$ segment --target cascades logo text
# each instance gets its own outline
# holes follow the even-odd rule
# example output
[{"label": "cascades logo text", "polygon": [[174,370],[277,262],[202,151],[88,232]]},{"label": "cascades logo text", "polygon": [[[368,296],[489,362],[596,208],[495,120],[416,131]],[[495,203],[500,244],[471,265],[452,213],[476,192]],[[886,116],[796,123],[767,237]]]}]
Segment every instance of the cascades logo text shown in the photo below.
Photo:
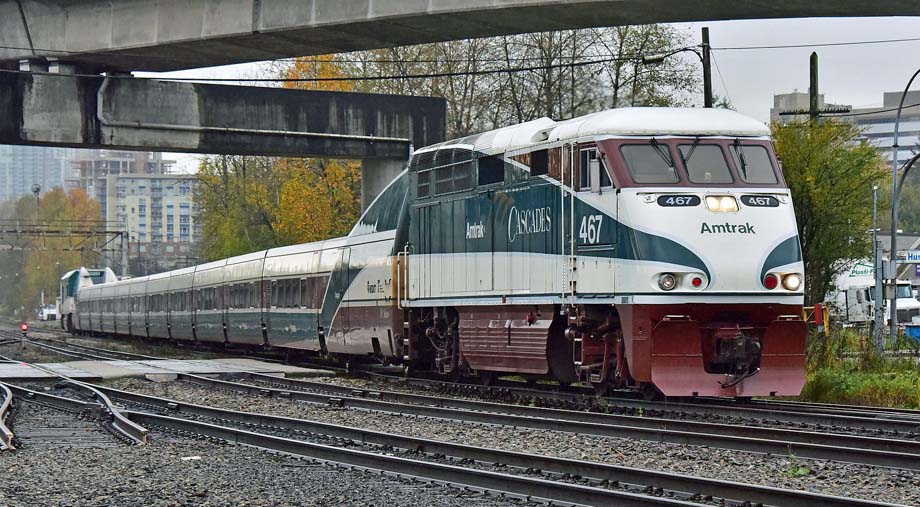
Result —
[{"label": "cascades logo text", "polygon": [[522,210],[512,207],[509,215],[508,230],[508,241],[513,243],[518,236],[539,233],[546,233],[551,232],[552,223],[551,214],[551,208],[546,207]]},{"label": "cascades logo text", "polygon": [[755,227],[748,223],[741,225],[725,223],[726,224],[708,224],[704,222],[701,225],[700,233],[703,234],[707,233],[714,234],[720,233],[723,234],[756,234]]}]

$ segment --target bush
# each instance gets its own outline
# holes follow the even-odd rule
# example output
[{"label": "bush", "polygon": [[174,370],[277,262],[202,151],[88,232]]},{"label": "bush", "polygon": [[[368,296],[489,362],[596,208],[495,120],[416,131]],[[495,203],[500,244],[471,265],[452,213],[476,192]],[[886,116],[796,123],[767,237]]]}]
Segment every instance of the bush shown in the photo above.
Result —
[{"label": "bush", "polygon": [[913,355],[897,356],[876,351],[871,342],[850,329],[834,329],[829,338],[820,333],[810,336],[807,350],[808,364],[807,382],[800,398],[806,401],[909,408],[917,408],[920,395],[920,369],[917,362],[917,341],[900,337],[898,342],[888,348],[894,351],[913,352]]}]

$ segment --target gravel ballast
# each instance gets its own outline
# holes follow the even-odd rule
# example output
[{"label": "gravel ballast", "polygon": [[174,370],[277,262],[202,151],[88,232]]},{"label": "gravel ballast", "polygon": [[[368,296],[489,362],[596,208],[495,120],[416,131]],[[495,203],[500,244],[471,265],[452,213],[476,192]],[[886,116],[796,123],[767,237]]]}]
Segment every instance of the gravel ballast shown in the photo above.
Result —
[{"label": "gravel ballast", "polygon": [[241,411],[279,415],[460,443],[652,469],[844,496],[913,505],[920,505],[920,474],[911,471],[782,456],[774,456],[712,448],[590,436],[523,428],[499,427],[346,409],[292,402],[283,399],[261,398],[210,389],[181,382],[171,383],[155,383],[134,379],[123,379],[107,384],[117,388],[194,403]]}]

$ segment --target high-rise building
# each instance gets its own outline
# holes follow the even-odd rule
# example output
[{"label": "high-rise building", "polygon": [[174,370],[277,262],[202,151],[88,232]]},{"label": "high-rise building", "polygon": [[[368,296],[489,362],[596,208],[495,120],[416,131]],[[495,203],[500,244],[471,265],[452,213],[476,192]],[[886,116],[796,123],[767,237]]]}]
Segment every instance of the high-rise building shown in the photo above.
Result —
[{"label": "high-rise building", "polygon": [[[853,122],[863,130],[863,136],[876,146],[888,162],[892,160],[894,123],[902,92],[884,92],[882,105],[878,107],[852,109],[845,114],[830,114],[826,116]],[[912,91],[906,96],[899,126],[899,142],[898,163],[903,164],[920,150],[920,91]],[[774,106],[771,110],[771,120],[786,123],[795,120],[802,120],[807,118],[806,114],[799,115],[779,114],[783,112],[808,110],[809,104],[808,93],[794,92],[793,93],[774,95]],[[832,105],[825,105],[823,95],[819,95],[819,108],[848,108],[848,106]]]},{"label": "high-rise building", "polygon": [[75,150],[58,148],[27,146],[0,145],[0,202],[18,199],[23,196],[32,194],[32,185],[37,184],[41,186],[41,192],[47,192],[56,187],[62,187],[66,189],[65,180],[72,177],[72,169],[70,161]]},{"label": "high-rise building", "polygon": [[172,160],[164,160],[161,153],[149,152],[137,152],[106,150],[79,150],[73,160],[73,165],[75,169],[73,179],[67,182],[70,188],[83,188],[90,197],[99,201],[104,214],[107,207],[107,178],[112,175],[135,174],[148,175],[165,174],[170,172],[176,163]]},{"label": "high-rise building", "polygon": [[106,220],[124,224],[127,232],[130,272],[134,275],[144,275],[193,264],[197,261],[196,244],[200,236],[200,225],[195,220],[194,188],[197,181],[196,175],[176,174],[123,174],[106,176]]}]

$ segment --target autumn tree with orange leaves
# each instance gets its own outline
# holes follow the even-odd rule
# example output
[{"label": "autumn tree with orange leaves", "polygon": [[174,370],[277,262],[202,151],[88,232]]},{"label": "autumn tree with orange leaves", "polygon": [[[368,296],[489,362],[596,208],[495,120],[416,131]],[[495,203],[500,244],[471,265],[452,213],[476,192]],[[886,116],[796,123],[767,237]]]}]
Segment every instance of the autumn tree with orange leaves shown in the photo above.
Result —
[{"label": "autumn tree with orange leaves", "polygon": [[[54,303],[60,278],[65,272],[80,266],[96,266],[105,264],[98,253],[70,251],[69,239],[63,238],[44,238],[40,241],[43,249],[27,251],[3,251],[0,255],[0,302],[8,314],[12,314],[15,310],[24,308],[28,319],[39,305],[41,292],[44,292],[46,305]],[[58,187],[42,195],[39,207],[33,195],[22,196],[19,200],[5,203],[0,210],[0,218],[25,222],[53,222],[68,221],[74,223],[98,222],[102,216],[100,203],[92,199],[81,188],[66,192]]]},{"label": "autumn tree with orange leaves", "polygon": [[[201,252],[206,259],[218,259],[273,247],[321,240],[346,235],[357,220],[360,212],[360,162],[354,161],[296,158],[219,156],[206,159],[200,166],[197,200],[202,231]],[[275,73],[286,79],[340,78],[347,76],[345,68],[333,55],[297,59]],[[284,87],[326,91],[352,91],[355,85],[348,81],[286,81]]]}]

